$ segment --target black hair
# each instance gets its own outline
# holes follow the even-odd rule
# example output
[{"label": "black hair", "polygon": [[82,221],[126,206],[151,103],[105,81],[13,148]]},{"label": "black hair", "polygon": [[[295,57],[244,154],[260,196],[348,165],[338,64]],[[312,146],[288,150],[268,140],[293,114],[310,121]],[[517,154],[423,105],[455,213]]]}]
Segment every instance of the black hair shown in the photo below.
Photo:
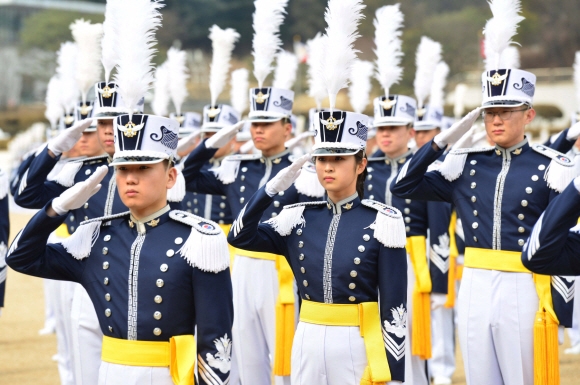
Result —
[{"label": "black hair", "polygon": [[[367,167],[365,167],[362,173],[357,176],[356,190],[358,195],[361,200],[364,199],[364,184],[368,174]],[[361,150],[354,154],[356,165],[360,164],[363,160],[363,159],[367,158],[365,150]]]}]

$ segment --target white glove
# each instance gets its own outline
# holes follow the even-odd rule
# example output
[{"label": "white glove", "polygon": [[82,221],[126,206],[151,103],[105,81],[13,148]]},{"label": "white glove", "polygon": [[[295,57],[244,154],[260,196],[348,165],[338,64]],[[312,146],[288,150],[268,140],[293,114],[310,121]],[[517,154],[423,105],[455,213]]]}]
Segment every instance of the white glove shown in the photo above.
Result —
[{"label": "white glove", "polygon": [[580,193],[580,176],[579,176],[577,177],[573,180],[573,182],[575,187],[578,192]]},{"label": "white glove", "polygon": [[300,174],[302,166],[311,158],[311,154],[305,154],[296,160],[289,166],[283,169],[273,178],[268,182],[267,182],[265,190],[267,194],[271,197],[277,194],[282,191],[284,191],[290,187]]},{"label": "white glove", "polygon": [[431,293],[431,309],[434,310],[438,308],[443,307],[447,301],[447,296],[446,294],[436,293]]},{"label": "white glove", "polygon": [[233,139],[243,126],[245,122],[242,120],[235,124],[221,129],[215,134],[213,136],[206,140],[205,144],[206,148],[211,149],[218,149],[224,146],[232,139]]},{"label": "white glove", "polygon": [[463,118],[458,122],[454,123],[450,128],[438,134],[434,138],[434,142],[440,149],[444,149],[449,143],[455,143],[471,128],[478,117],[480,112],[480,108],[478,107],[470,112]]},{"label": "white glove", "polygon": [[573,126],[569,128],[566,137],[566,139],[570,141],[576,141],[580,135],[580,122],[578,122],[573,125]]},{"label": "white glove", "polygon": [[92,118],[88,118],[78,122],[71,127],[65,130],[55,137],[48,142],[48,149],[57,156],[61,155],[64,152],[70,151],[82,136],[84,130],[89,127],[93,120]]},{"label": "white glove", "polygon": [[461,138],[454,143],[452,148],[454,149],[469,148],[473,146],[473,141],[474,135],[478,127],[475,125],[469,129]]},{"label": "white glove", "polygon": [[52,209],[59,215],[63,215],[69,211],[74,210],[79,208],[88,201],[88,199],[98,192],[101,187],[100,183],[108,171],[109,166],[100,166],[95,171],[87,180],[78,183],[65,191],[58,197],[52,201]]},{"label": "white glove", "polygon": [[196,131],[192,133],[188,136],[179,140],[177,145],[176,152],[178,155],[183,156],[187,154],[182,154],[186,152],[188,153],[190,148],[195,144],[196,139],[200,136],[201,132],[201,130],[196,130]]}]

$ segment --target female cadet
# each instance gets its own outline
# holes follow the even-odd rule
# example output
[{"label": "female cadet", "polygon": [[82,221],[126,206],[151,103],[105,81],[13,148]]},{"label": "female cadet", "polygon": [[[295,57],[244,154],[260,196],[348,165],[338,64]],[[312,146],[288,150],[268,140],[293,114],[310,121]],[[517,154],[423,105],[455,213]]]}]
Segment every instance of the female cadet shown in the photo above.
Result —
[{"label": "female cadet", "polygon": [[[318,178],[328,195],[328,200],[288,205],[279,215],[261,224],[260,219],[276,195],[288,188],[298,176],[309,155],[299,158],[295,163],[279,172],[275,177],[253,195],[232,226],[228,239],[234,246],[250,250],[284,255],[290,264],[296,279],[302,301],[299,324],[294,338],[291,373],[293,384],[345,384],[399,383],[404,381],[407,271],[404,224],[400,212],[395,208],[370,200],[362,200],[367,161],[365,151],[367,135],[366,116],[349,112],[319,112],[316,142],[313,153]],[[381,296],[380,306],[378,302],[379,291]]]}]

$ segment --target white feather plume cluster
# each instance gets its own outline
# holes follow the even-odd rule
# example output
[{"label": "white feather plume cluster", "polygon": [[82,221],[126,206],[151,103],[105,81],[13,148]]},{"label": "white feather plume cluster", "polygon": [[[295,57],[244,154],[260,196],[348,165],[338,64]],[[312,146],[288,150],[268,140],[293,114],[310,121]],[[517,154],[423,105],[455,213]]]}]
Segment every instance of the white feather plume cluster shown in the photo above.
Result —
[{"label": "white feather plume cluster", "polygon": [[102,69],[101,62],[101,39],[103,35],[103,24],[93,24],[83,19],[78,19],[70,25],[72,35],[78,48],[77,60],[75,72],[75,78],[79,87],[83,104],[85,104],[88,91],[93,87],[96,82],[101,80],[101,73]]},{"label": "white feather plume cluster", "polygon": [[423,108],[427,99],[431,92],[436,67],[441,60],[442,49],[440,44],[427,37],[423,36],[417,49],[416,58],[416,73],[414,81],[414,89],[419,108]]},{"label": "white feather plume cluster", "polygon": [[511,40],[517,33],[518,24],[526,18],[520,15],[521,9],[521,0],[489,0],[488,2],[493,15],[492,19],[488,20],[483,32],[485,36],[484,48],[486,59],[486,70],[496,70],[500,68],[500,63],[502,52],[512,44],[516,44]]},{"label": "white feather plume cluster", "polygon": [[187,84],[187,80],[189,77],[186,62],[187,61],[186,52],[173,47],[167,51],[167,61],[166,61],[169,78],[169,93],[177,114],[181,115],[181,108],[185,99],[188,95]]},{"label": "white feather plume cluster", "polygon": [[154,88],[153,86],[154,92],[153,99],[151,105],[154,114],[160,116],[169,116],[168,108],[170,100],[169,87],[169,72],[167,62],[166,62],[156,68],[155,73]]},{"label": "white feather plume cluster", "polygon": [[382,6],[381,8],[377,9],[374,22],[375,30],[375,35],[374,42],[376,47],[374,51],[377,58],[375,63],[376,69],[375,77],[383,89],[386,97],[388,97],[391,86],[398,83],[402,79],[403,69],[400,65],[403,56],[401,39],[404,16],[400,9],[400,4]]},{"label": "white feather plume cluster", "polygon": [[76,104],[78,101],[80,92],[75,78],[78,49],[76,44],[72,42],[66,42],[61,44],[59,51],[57,53],[57,67],[56,72],[59,78],[60,88],[60,103],[66,113],[72,113]]},{"label": "white feather plume cluster", "polygon": [[349,97],[352,108],[357,113],[363,113],[369,102],[370,93],[372,88],[371,80],[371,76],[373,72],[373,63],[356,59],[353,64],[350,78]]},{"label": "white feather plume cluster", "polygon": [[118,39],[119,29],[121,26],[123,19],[121,13],[121,9],[120,5],[123,0],[107,0],[105,11],[105,18],[103,24],[103,36],[101,42],[101,59],[104,69],[105,80],[108,84],[110,77],[112,71],[118,63],[119,59],[117,50],[115,49]]},{"label": "white feather plume cluster", "polygon": [[325,20],[327,24],[326,33],[326,40],[323,45],[323,58],[318,75],[322,77],[329,99],[329,105],[331,112],[335,107],[337,94],[343,88],[348,87],[348,83],[351,73],[353,64],[357,57],[357,50],[354,49],[354,42],[360,36],[358,32],[358,26],[360,22],[364,17],[362,12],[365,6],[361,0],[329,0],[325,15]]},{"label": "white feather plume cluster", "polygon": [[50,123],[52,129],[55,129],[57,125],[59,120],[64,114],[64,110],[60,102],[60,98],[61,86],[59,78],[56,74],[49,81],[47,87],[47,91],[45,100],[46,108],[45,112],[45,116]]},{"label": "white feather plume cluster", "polygon": [[[506,48],[502,53],[500,57],[500,61],[499,68],[509,68],[516,69],[520,68],[520,55],[518,47],[513,45]],[[491,70],[495,69],[494,67],[486,70]]]},{"label": "white feather plume cluster", "polygon": [[275,70],[274,75],[273,87],[283,89],[291,90],[293,87],[296,80],[298,67],[299,63],[296,55],[290,52],[286,51],[280,51],[277,56],[277,65]]},{"label": "white feather plume cluster", "polygon": [[580,51],[575,52],[575,61],[573,66],[574,74],[574,79],[576,94],[576,100],[578,107],[579,112],[580,110]]},{"label": "white feather plume cluster", "polygon": [[440,61],[436,66],[433,78],[429,100],[430,105],[437,107],[443,107],[445,103],[444,98],[444,92],[449,71],[449,67],[444,61]]},{"label": "white feather plume cluster", "polygon": [[246,68],[242,68],[232,71],[231,76],[231,86],[230,90],[231,104],[234,109],[241,115],[245,112],[249,105],[249,72]]},{"label": "white feather plume cluster", "polygon": [[309,88],[308,91],[308,95],[314,99],[318,109],[321,109],[323,100],[327,97],[326,89],[323,78],[319,74],[319,68],[321,68],[324,57],[324,53],[323,48],[327,37],[319,32],[313,39],[307,41],[307,52],[308,50],[307,63],[308,67],[307,71]]},{"label": "white feather plume cluster", "polygon": [[282,43],[279,34],[280,26],[284,20],[285,8],[289,0],[254,0],[255,10],[253,17],[253,24],[254,34],[253,39],[254,75],[258,83],[260,88],[262,88],[265,80],[272,70],[272,63],[275,56],[280,48]]},{"label": "white feather plume cluster", "polygon": [[163,6],[162,2],[147,0],[122,0],[119,11],[124,17],[118,42],[116,46],[119,58],[115,80],[120,94],[131,117],[139,102],[150,88],[153,81],[153,66],[151,61],[156,51],[154,47],[156,43],[155,32],[161,25],[161,15],[159,11]]},{"label": "white feather plume cluster", "polygon": [[454,117],[458,119],[462,117],[465,109],[465,105],[464,101],[468,88],[466,84],[462,83],[458,83],[455,88],[454,97]]},{"label": "white feather plume cluster", "polygon": [[213,25],[210,29],[210,33],[209,37],[212,42],[212,49],[213,53],[210,71],[210,83],[211,105],[216,105],[217,100],[225,85],[228,77],[232,52],[236,43],[240,36],[235,30],[230,28],[222,29],[216,25]]}]

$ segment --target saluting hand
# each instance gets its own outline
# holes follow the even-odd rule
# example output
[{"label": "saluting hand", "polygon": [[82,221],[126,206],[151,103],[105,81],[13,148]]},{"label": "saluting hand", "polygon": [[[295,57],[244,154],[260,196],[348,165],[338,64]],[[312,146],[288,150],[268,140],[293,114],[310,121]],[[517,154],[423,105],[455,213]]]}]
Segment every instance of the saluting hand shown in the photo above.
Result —
[{"label": "saluting hand", "polygon": [[88,118],[77,122],[70,128],[66,129],[54,138],[49,141],[47,146],[50,151],[56,156],[60,155],[64,152],[70,151],[82,136],[84,130],[90,126],[93,120],[92,118]]},{"label": "saluting hand", "polygon": [[305,154],[299,158],[294,161],[291,165],[283,169],[273,178],[266,184],[265,190],[268,195],[272,197],[282,191],[284,191],[290,187],[298,177],[300,174],[302,166],[312,157],[311,154]]},{"label": "saluting hand", "polygon": [[91,177],[84,181],[76,184],[62,193],[59,197],[52,200],[52,210],[58,215],[63,215],[72,210],[78,209],[85,203],[95,194],[98,192],[101,187],[100,183],[108,172],[108,166],[100,166],[95,171]]},{"label": "saluting hand", "polygon": [[233,139],[243,126],[245,122],[242,120],[235,124],[230,126],[225,127],[221,129],[215,134],[204,142],[207,149],[218,149],[222,147],[228,143],[232,139]]},{"label": "saluting hand", "polygon": [[434,138],[434,142],[440,149],[444,149],[448,144],[457,142],[467,131],[471,128],[478,117],[480,112],[480,108],[478,107],[470,112],[463,118],[458,122],[454,124],[448,129],[438,134]]}]

